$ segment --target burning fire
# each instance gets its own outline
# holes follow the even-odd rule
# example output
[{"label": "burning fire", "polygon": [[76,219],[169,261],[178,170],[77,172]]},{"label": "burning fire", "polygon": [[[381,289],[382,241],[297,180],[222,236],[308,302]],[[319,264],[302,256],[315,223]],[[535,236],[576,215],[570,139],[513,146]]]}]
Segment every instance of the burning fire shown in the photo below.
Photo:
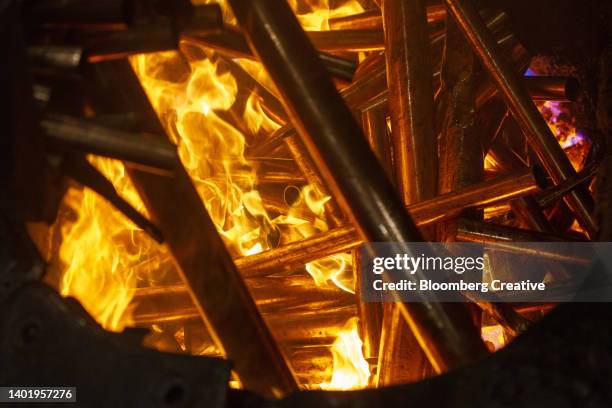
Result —
[{"label": "burning fire", "polygon": [[[280,244],[302,239],[328,229],[323,204],[331,198],[320,195],[315,185],[301,186],[299,197],[280,214],[271,216],[266,208],[265,196],[260,188],[257,159],[249,158],[245,154],[247,146],[280,126],[267,116],[261,106],[259,97],[255,91],[245,94],[222,58],[203,48],[208,58],[189,61],[189,72],[177,73],[169,80],[163,75],[179,56],[172,51],[131,57],[132,66],[173,142],[177,144],[180,158],[219,232],[234,257],[247,256],[271,249]],[[63,295],[76,297],[103,326],[110,330],[122,330],[130,321],[130,305],[135,289],[163,282],[163,276],[158,276],[161,265],[171,260],[167,248],[158,245],[110,205],[92,191],[71,189],[65,203],[78,214],[78,221],[63,224],[63,243],[60,250],[60,258],[65,267],[59,287]],[[370,373],[367,362],[363,359],[357,327],[357,318],[352,318],[340,331],[332,349],[334,368],[331,381],[323,387],[330,389],[348,389],[367,386]],[[304,265],[318,286],[332,283],[352,293],[352,260],[349,254],[339,254]],[[333,9],[325,1],[321,4],[310,4],[297,15],[307,29],[329,29],[327,19],[363,11],[357,0]],[[119,193],[144,214],[146,211],[122,164],[114,160],[91,157],[90,161],[111,180]],[[251,61],[236,61],[261,84],[273,94],[278,93],[259,63]],[[234,21],[227,7],[223,7],[226,21]]]},{"label": "burning fire", "polygon": [[330,382],[322,385],[322,388],[330,390],[347,390],[367,387],[370,375],[369,366],[362,354],[362,342],[358,334],[358,318],[351,318],[339,333],[337,339],[332,347],[332,351],[334,359],[334,366],[332,378]]}]

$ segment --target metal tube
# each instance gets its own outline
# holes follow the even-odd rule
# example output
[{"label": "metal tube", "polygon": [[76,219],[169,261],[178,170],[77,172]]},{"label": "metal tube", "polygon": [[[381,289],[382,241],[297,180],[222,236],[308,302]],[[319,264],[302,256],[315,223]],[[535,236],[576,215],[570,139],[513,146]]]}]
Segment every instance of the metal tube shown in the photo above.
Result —
[{"label": "metal tube", "polygon": [[[506,201],[519,196],[532,193],[541,189],[542,183],[535,171],[529,168],[518,174],[482,182],[456,191],[445,194],[408,206],[408,210],[419,227],[455,216],[466,208],[487,206],[502,201]],[[342,226],[303,240],[284,245],[271,250],[248,256],[235,259],[235,263],[245,278],[268,275],[275,272],[292,270],[306,263],[355,248],[363,242],[354,227]]]},{"label": "metal tube", "polygon": [[384,49],[384,34],[382,30],[378,29],[346,29],[344,30],[322,31],[310,31],[306,33],[316,49],[330,52],[337,51],[351,51],[355,52],[366,51],[375,51]]},{"label": "metal tube", "polygon": [[[228,57],[235,58],[256,59],[242,33],[234,29],[227,27],[217,33],[202,35],[185,35],[182,37],[194,43],[198,43],[205,47],[210,48]],[[319,52],[319,56],[328,71],[335,77],[348,81],[352,80],[356,67],[355,63],[337,56],[323,52]]]},{"label": "metal tube", "polygon": [[87,59],[90,63],[120,59],[122,59],[135,54],[174,50],[178,48],[179,33],[171,24],[149,24],[146,25],[130,27],[129,29],[117,31],[102,31],[92,34],[83,34],[79,39],[79,43],[85,48]]},{"label": "metal tube", "polygon": [[[356,80],[340,92],[346,103],[351,109],[364,111],[383,104],[387,104],[388,94],[385,55],[381,53],[375,60],[371,62],[371,66],[367,70],[367,75],[363,73],[356,74]],[[266,140],[254,147],[251,151],[253,156],[257,156],[267,152],[273,151],[279,147],[282,143],[282,139],[296,133],[292,123],[288,123],[271,134]],[[491,16],[487,19],[488,25],[492,30],[498,30],[505,22],[507,16],[503,13],[499,13]],[[429,37],[432,45],[441,43],[444,38],[444,33],[435,33]],[[499,40],[505,43],[510,37],[504,37]]]},{"label": "metal tube", "polygon": [[156,168],[173,171],[180,165],[176,147],[168,141],[140,134],[131,133],[99,126],[89,121],[62,115],[47,115],[41,122],[41,127],[45,132],[47,140],[52,146],[66,148],[84,153],[90,153],[118,159]]},{"label": "metal tube", "polygon": [[[183,167],[179,165],[172,178],[159,177],[128,168],[128,173],[153,219],[162,231],[179,274],[188,287],[199,314],[206,325],[215,343],[234,364],[234,369],[244,387],[255,391],[268,398],[278,397],[297,391],[297,385],[292,372],[261,316],[246,286],[205,208],[191,180]],[[114,91],[113,108],[117,110],[126,109],[138,111],[151,120],[146,122],[149,131],[159,134],[164,130],[152,109],[144,92],[127,61],[121,60],[94,66],[94,73],[98,75],[100,83],[122,83],[121,90]]]},{"label": "metal tube", "polygon": [[[372,241],[402,243],[398,249],[409,251],[408,242],[422,240],[421,234],[408,214],[365,140],[359,127],[329,78],[315,51],[286,2],[282,0],[231,0],[230,4],[253,49],[257,54],[281,93],[288,112],[297,125],[298,132],[326,183],[344,211],[351,216],[362,237]],[[460,318],[446,305],[430,301],[414,304],[401,304],[402,313],[407,320],[434,364],[440,371],[469,361],[485,352],[481,339],[465,332]]]},{"label": "metal tube", "polygon": [[[433,74],[424,1],[420,0],[395,1],[383,0],[382,13],[385,38],[386,75],[388,87],[388,102],[391,125],[391,134],[395,182],[403,202],[407,205],[436,196],[438,181],[437,140],[434,127],[434,107]],[[416,381],[422,379],[422,373],[414,367],[426,364],[427,358],[418,345],[416,334],[402,320],[398,305],[384,307],[378,373],[379,385],[389,385],[403,380]],[[466,323],[466,327],[461,328],[464,332],[473,329],[464,305],[455,305],[454,313],[461,315],[456,324]],[[431,230],[424,230],[424,236],[434,238]],[[413,365],[403,364],[407,360],[413,361]]]},{"label": "metal tube", "polygon": [[[446,25],[447,29],[441,75],[441,97],[439,101],[443,115],[439,139],[439,193],[446,193],[484,180],[484,157],[480,136],[475,122],[475,94],[476,62],[471,49],[464,39],[461,33],[452,19],[447,19]],[[453,220],[439,224],[438,233],[438,241],[452,241],[455,228]],[[462,216],[478,219],[482,219],[483,213],[476,210]]]},{"label": "metal tube", "polygon": [[397,186],[405,205],[433,197],[437,189],[437,146],[434,128],[434,96],[432,78],[432,69],[426,20],[425,6],[422,0],[383,1],[382,13],[384,22],[387,77],[387,84],[394,84],[389,89],[389,110],[391,121],[395,174]]},{"label": "metal tube", "polygon": [[567,179],[563,182],[555,186],[550,187],[538,194],[537,194],[535,198],[539,207],[543,208],[547,207],[577,187],[577,186],[585,184],[588,180],[592,179],[597,173],[598,169],[598,165],[595,165],[586,167],[574,176]]},{"label": "metal tube", "polygon": [[[557,141],[511,68],[504,59],[498,46],[491,33],[487,29],[473,4],[468,0],[445,0],[449,10],[473,47],[504,97],[511,110],[524,132],[534,151],[556,184],[560,183],[565,179],[575,175],[573,167]],[[567,203],[573,211],[578,221],[590,235],[594,235],[597,229],[597,225],[591,212],[593,205],[591,195],[584,189],[572,191],[566,198]]]},{"label": "metal tube", "polygon": [[[379,10],[369,10],[364,12],[347,16],[329,19],[329,25],[331,30],[358,29],[382,29],[383,25],[382,16]],[[426,11],[428,24],[438,23],[443,21],[446,15],[446,7],[442,4],[427,5]]]},{"label": "metal tube", "polygon": [[52,74],[61,74],[76,75],[84,60],[84,51],[82,47],[64,46],[29,46],[27,49],[28,62],[32,70],[38,74],[43,74],[47,73]]},{"label": "metal tube", "polygon": [[[580,85],[577,79],[573,77],[547,76],[530,76],[520,78],[522,84],[532,100],[543,101],[560,101],[562,102],[575,101],[580,91]],[[476,105],[480,107],[497,94],[497,90],[491,81],[484,81],[478,91]]]},{"label": "metal tube", "polygon": [[[361,289],[361,255],[358,249],[352,250],[353,268],[353,275],[355,283],[355,291],[357,298],[357,305],[359,320],[360,336],[363,341],[363,350],[364,356],[368,361],[377,362],[379,353],[381,333],[383,318],[383,308],[381,303],[375,302],[363,302],[360,297]],[[391,151],[390,140],[387,127],[386,112],[378,108],[374,108],[362,113],[362,126],[371,148],[390,179],[393,177],[393,171],[391,163]]]},{"label": "metal tube", "polygon": [[151,222],[122,197],[117,192],[113,184],[101,173],[82,156],[78,155],[72,157],[65,157],[62,164],[62,167],[70,177],[87,187],[90,188],[109,202],[118,210],[122,213],[138,227],[144,231],[158,243],[163,243],[163,235],[157,226]]},{"label": "metal tube", "polygon": [[561,242],[574,241],[571,239],[555,234],[540,232],[502,225],[496,225],[491,223],[468,219],[460,219],[458,225],[457,240],[469,242]]}]

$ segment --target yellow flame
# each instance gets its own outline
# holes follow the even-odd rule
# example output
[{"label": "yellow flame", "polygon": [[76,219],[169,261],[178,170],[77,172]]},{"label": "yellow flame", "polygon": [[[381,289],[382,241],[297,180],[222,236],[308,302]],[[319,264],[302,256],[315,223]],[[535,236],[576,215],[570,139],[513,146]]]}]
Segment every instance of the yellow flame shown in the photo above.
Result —
[{"label": "yellow flame", "polygon": [[[60,259],[65,267],[60,284],[61,295],[76,297],[90,314],[107,329],[115,331],[122,330],[129,316],[126,312],[139,278],[146,276],[158,269],[161,249],[156,243],[135,226],[109,203],[89,189],[79,190],[70,188],[64,202],[79,214],[76,223],[68,223],[62,226],[63,243],[60,249]],[[144,213],[144,208],[135,189],[126,175],[123,165],[115,160],[90,157],[90,161],[111,180],[124,198]]]},{"label": "yellow flame", "polygon": [[362,342],[358,333],[358,318],[351,318],[345,325],[339,333],[337,338],[333,345],[331,350],[333,355],[333,374],[330,382],[321,385],[322,389],[333,390],[346,390],[367,387],[370,374],[369,366],[362,353]]}]

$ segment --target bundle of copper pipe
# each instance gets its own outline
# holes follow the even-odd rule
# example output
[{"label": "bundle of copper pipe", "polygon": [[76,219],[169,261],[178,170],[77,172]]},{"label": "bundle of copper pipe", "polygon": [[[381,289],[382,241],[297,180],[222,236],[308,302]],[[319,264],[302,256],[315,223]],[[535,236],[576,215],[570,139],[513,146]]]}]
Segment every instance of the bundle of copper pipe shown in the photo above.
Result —
[{"label": "bundle of copper pipe", "polygon": [[[257,184],[271,188],[309,184],[316,189],[329,229],[304,239],[282,244],[254,255],[231,258],[171,146],[159,140],[139,147],[137,134],[121,131],[111,132],[97,124],[79,123],[90,138],[75,137],[58,118],[48,118],[43,124],[52,143],[164,169],[170,173],[162,176],[130,168],[130,175],[167,242],[184,284],[137,290],[132,323],[141,326],[205,321],[201,344],[236,360],[236,372],[245,386],[272,398],[297,390],[297,381],[330,366],[329,348],[342,322],[358,315],[366,360],[379,367],[373,385],[416,380],[460,366],[487,353],[472,319],[483,311],[516,336],[525,325],[512,308],[481,304],[477,312],[463,305],[450,305],[432,301],[386,305],[368,304],[349,292],[318,288],[302,270],[305,264],[340,253],[350,252],[366,241],[403,243],[437,239],[493,243],[507,250],[511,241],[557,241],[579,239],[549,225],[545,208],[563,199],[589,237],[597,233],[586,182],[594,175],[593,165],[577,174],[534,105],[539,100],[573,101],[579,89],[575,79],[564,77],[521,77],[528,55],[513,34],[504,13],[476,9],[470,0],[446,0],[446,4],[427,4],[422,0],[382,0],[381,7],[328,21],[330,30],[304,31],[284,0],[229,0],[238,26],[220,25],[217,9],[204,9],[210,30],[203,32],[186,16],[174,16],[181,24],[129,27],[131,16],[118,9],[105,10],[98,20],[92,12],[88,24],[107,26],[104,34],[91,35],[81,44],[50,48],[30,47],[28,56],[39,71],[80,71],[82,64],[121,59],[134,53],[178,49],[188,61],[210,57],[261,98],[262,109],[281,126],[248,146],[247,158],[263,163],[276,153],[292,163],[279,170],[268,164]],[[502,97],[512,115],[493,121],[496,129],[516,123],[554,185],[547,187],[538,165],[529,168],[499,134],[483,135],[473,126],[476,116]],[[265,84],[241,67],[235,58],[261,61],[274,85]],[[284,213],[292,204],[262,193],[264,209]],[[482,210],[493,205],[504,205],[496,223],[484,221]],[[485,180],[484,158],[487,153],[497,164],[497,178]],[[103,84],[127,66],[104,65],[99,71]],[[58,12],[49,23],[72,26],[79,23]],[[170,193],[181,200],[181,209],[171,209],[162,199]],[[474,72],[478,58],[492,79],[479,80]],[[147,104],[141,88],[124,106]],[[391,361],[408,357],[415,361],[412,370]],[[270,367],[266,375],[257,375],[258,366]],[[360,261],[355,250],[352,263],[356,272]],[[232,119],[239,128],[241,115],[234,113]],[[545,255],[558,260],[564,256],[555,253]],[[31,18],[44,18],[40,9]],[[163,133],[158,122],[153,133]],[[248,345],[241,336],[254,338]],[[216,295],[210,286],[221,287]]]}]

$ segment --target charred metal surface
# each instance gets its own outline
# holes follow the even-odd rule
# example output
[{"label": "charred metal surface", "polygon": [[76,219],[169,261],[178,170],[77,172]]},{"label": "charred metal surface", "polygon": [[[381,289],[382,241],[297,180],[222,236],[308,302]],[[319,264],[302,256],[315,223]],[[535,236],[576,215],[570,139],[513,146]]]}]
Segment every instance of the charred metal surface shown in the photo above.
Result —
[{"label": "charred metal surface", "polygon": [[74,299],[61,298],[56,291],[40,283],[31,283],[13,292],[0,306],[0,384],[45,384],[49,386],[76,386],[78,406],[87,407],[101,406],[108,407],[194,407],[198,406],[227,407],[227,384],[231,368],[225,360],[164,353],[141,347],[140,343],[147,331],[130,329],[120,333],[111,333],[102,329]]}]

